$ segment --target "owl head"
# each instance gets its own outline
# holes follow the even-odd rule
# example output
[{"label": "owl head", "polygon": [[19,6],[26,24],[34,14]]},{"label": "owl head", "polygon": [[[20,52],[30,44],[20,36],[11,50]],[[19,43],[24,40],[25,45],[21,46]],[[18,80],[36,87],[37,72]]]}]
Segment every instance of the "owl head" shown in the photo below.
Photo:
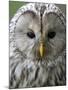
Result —
[{"label": "owl head", "polygon": [[48,60],[52,58],[53,60],[53,57],[57,57],[58,54],[61,53],[65,46],[65,20],[64,16],[58,7],[57,7],[53,4],[28,4],[28,5],[21,7],[15,16],[14,19],[16,19],[15,28],[14,30],[15,34],[15,39],[16,47],[28,57],[34,57],[34,59],[41,60],[42,60],[42,59],[47,61]]}]

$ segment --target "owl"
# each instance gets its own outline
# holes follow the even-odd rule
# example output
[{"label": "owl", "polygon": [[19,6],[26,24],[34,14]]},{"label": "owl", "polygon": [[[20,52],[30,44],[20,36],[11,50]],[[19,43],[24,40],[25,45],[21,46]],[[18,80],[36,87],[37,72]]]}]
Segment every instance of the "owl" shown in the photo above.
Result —
[{"label": "owl", "polygon": [[66,24],[65,17],[61,10],[54,4],[46,3],[29,3],[18,9],[18,10],[14,16],[11,20],[9,26],[9,47],[10,51],[9,58],[9,79],[9,88],[23,88],[38,87],[53,86],[66,85]]}]

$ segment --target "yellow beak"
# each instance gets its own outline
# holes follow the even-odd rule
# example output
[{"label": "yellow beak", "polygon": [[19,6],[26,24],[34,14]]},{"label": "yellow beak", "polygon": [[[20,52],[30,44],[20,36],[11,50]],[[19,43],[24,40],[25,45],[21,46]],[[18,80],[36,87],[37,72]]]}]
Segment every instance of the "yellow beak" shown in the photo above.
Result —
[{"label": "yellow beak", "polygon": [[42,56],[43,58],[44,52],[44,46],[42,42],[40,44],[39,50],[41,58]]}]

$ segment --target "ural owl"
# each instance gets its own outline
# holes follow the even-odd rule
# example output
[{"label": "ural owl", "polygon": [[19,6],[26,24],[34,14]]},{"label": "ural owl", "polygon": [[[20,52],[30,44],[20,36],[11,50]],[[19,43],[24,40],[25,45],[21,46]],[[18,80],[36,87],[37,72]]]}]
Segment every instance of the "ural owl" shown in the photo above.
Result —
[{"label": "ural owl", "polygon": [[64,15],[58,7],[54,4],[36,3],[30,3],[21,7],[14,16],[10,22],[9,28],[10,30],[10,58],[9,56],[10,62],[9,64],[10,68],[10,81],[9,79],[10,84],[9,88],[15,88],[32,87],[39,87],[48,86],[65,85],[66,83],[66,53],[65,55],[66,49],[66,26],[65,17]]}]

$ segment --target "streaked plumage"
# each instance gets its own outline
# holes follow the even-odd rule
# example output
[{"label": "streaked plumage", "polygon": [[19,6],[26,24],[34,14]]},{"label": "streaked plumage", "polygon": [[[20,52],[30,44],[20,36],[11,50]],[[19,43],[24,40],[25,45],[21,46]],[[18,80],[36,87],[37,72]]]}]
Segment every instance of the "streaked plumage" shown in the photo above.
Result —
[{"label": "streaked plumage", "polygon": [[17,12],[12,19],[10,23],[9,30],[10,28],[10,88],[15,88],[32,87],[50,86],[59,85],[65,85],[66,83],[66,56],[65,52],[66,46],[66,29],[65,31],[66,26],[65,17],[63,13],[61,11],[57,6],[53,4],[37,3],[29,3],[29,4],[22,6]]}]

